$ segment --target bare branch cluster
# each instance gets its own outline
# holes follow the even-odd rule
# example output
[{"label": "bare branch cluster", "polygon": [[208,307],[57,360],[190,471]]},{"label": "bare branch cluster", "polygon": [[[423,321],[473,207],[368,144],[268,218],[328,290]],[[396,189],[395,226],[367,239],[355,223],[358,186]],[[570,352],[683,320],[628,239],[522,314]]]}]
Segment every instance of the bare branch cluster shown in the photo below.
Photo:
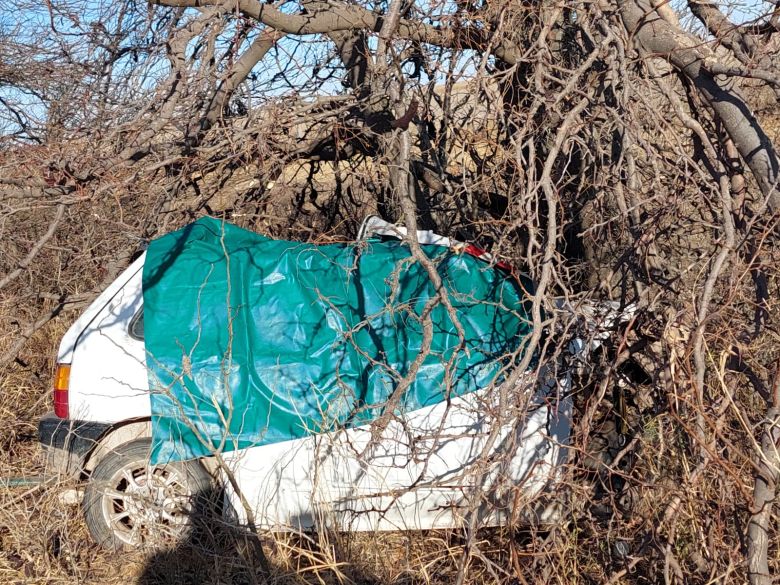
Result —
[{"label": "bare branch cluster", "polygon": [[[592,300],[636,309],[580,370],[573,388],[577,422],[559,501],[563,519],[542,533],[510,527],[486,540],[473,524],[438,565],[442,581],[559,582],[770,582],[778,568],[776,511],[778,391],[776,309],[780,162],[777,151],[780,129],[780,12],[773,6],[749,19],[737,19],[713,1],[690,0],[679,14],[662,1],[624,0],[574,3],[483,1],[363,3],[334,0],[279,1],[160,0],[152,3],[55,0],[15,6],[0,27],[0,333],[0,365],[12,380],[32,370],[46,378],[58,330],[120,271],[142,243],[208,212],[277,237],[323,242],[353,238],[363,217],[369,213],[478,244],[531,276],[537,285],[533,306],[535,356],[553,357],[564,349],[573,332],[551,316],[562,299],[577,309]],[[508,394],[501,406],[522,418],[523,398]],[[3,413],[17,409],[3,398]]]}]

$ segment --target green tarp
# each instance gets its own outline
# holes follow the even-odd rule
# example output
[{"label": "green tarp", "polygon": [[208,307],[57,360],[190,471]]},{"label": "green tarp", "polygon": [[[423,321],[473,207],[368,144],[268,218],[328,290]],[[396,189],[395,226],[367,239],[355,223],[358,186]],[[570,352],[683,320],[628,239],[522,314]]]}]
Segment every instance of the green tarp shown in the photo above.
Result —
[{"label": "green tarp", "polygon": [[[270,239],[211,218],[205,218],[150,243],[143,274],[145,334],[153,420],[153,461],[183,460],[236,449],[299,438],[314,433],[365,423],[381,415],[383,404],[408,372],[423,344],[423,309],[436,292],[424,267],[413,260],[408,245],[402,241],[373,239],[355,243],[319,245]],[[445,306],[439,301],[430,312],[433,334],[431,348],[398,405],[399,411],[418,409],[491,384],[529,332],[527,284],[473,256],[441,246],[425,245],[423,251],[434,263],[465,334],[465,349]]]}]

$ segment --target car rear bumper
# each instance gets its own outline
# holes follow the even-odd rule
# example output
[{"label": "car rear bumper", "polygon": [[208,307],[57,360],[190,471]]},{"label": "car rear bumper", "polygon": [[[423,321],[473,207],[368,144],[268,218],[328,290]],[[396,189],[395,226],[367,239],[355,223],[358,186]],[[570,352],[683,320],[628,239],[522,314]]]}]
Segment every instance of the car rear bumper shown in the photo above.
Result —
[{"label": "car rear bumper", "polygon": [[98,441],[111,427],[110,423],[61,419],[57,417],[52,413],[47,413],[40,421],[38,427],[38,437],[46,455],[47,472],[75,477],[81,473],[86,456],[94,448]]}]

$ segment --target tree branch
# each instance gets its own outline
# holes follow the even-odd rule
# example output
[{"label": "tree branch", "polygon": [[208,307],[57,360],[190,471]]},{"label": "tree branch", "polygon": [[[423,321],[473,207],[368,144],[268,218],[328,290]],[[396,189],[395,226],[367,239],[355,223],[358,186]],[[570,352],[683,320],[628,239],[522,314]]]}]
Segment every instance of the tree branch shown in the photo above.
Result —
[{"label": "tree branch", "polygon": [[[365,30],[377,33],[381,30],[384,20],[383,16],[356,5],[330,3],[327,9],[317,10],[309,14],[287,14],[268,4],[263,4],[254,0],[238,0],[237,4],[240,11],[245,15],[255,19],[279,31],[294,35],[325,34],[341,31]],[[453,27],[449,28],[439,27],[408,19],[399,19],[395,33],[395,37],[451,48],[483,49],[488,46],[489,36],[483,29],[470,26]],[[235,4],[216,0],[150,0],[155,4],[176,7],[236,6]],[[519,48],[511,43],[503,41],[496,44],[492,51],[495,56],[510,65],[518,62],[521,55]]]},{"label": "tree branch", "polygon": [[247,77],[254,67],[285,34],[277,30],[264,30],[254,41],[250,46],[240,57],[233,66],[229,73],[223,80],[214,94],[203,118],[200,125],[201,132],[208,130],[221,116],[225,106],[235,90]]},{"label": "tree branch", "polygon": [[741,33],[739,27],[730,21],[711,0],[688,0],[687,4],[691,11],[714,37],[721,43],[733,52],[737,59],[744,64],[748,64],[752,55],[757,51],[754,41]]},{"label": "tree branch", "polygon": [[769,527],[771,519],[773,503],[775,499],[780,461],[777,444],[780,437],[780,431],[778,427],[780,423],[780,368],[778,368],[773,385],[772,399],[765,418],[763,435],[757,464],[759,469],[754,481],[753,504],[754,511],[748,524],[748,576],[751,585],[771,585],[774,581],[769,569],[768,560]]},{"label": "tree branch", "polygon": [[2,289],[19,276],[22,272],[35,258],[45,245],[53,236],[58,226],[64,215],[65,208],[65,204],[60,204],[57,208],[55,215],[47,230],[38,240],[23,260],[19,262],[16,268],[0,280],[0,289]]},{"label": "tree branch", "polygon": [[641,51],[648,55],[662,56],[691,81],[707,103],[722,121],[725,129],[753,174],[772,211],[780,210],[780,191],[777,186],[780,179],[780,160],[771,141],[736,88],[723,89],[708,66],[715,64],[714,55],[697,39],[672,26],[656,14],[648,0],[623,0],[620,4],[620,13],[624,24]]}]

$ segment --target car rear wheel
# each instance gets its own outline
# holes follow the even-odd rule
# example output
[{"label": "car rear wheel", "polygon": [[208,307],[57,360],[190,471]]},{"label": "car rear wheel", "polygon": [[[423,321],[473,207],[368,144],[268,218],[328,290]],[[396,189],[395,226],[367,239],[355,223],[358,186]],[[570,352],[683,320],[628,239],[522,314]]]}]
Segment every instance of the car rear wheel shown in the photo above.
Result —
[{"label": "car rear wheel", "polygon": [[199,461],[173,462],[162,465],[150,465],[151,440],[145,438],[126,443],[114,449],[99,461],[93,472],[85,492],[83,505],[87,526],[93,539],[102,546],[115,549],[134,548],[160,548],[180,542],[189,535],[196,517],[209,511],[214,492],[212,478]]}]

